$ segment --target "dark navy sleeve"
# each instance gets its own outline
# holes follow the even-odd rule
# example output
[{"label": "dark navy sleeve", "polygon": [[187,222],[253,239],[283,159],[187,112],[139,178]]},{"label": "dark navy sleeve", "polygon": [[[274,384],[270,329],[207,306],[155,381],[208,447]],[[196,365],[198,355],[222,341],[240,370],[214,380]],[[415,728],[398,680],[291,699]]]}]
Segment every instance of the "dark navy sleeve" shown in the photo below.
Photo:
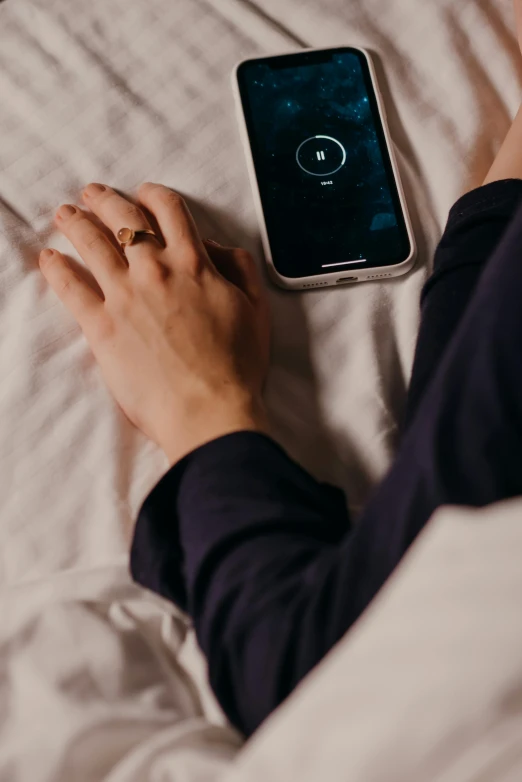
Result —
[{"label": "dark navy sleeve", "polygon": [[231,722],[248,735],[275,709],[345,631],[350,617],[337,615],[344,610],[325,580],[332,567],[327,554],[337,552],[339,543],[349,533],[349,520],[344,495],[339,489],[317,482],[269,438],[258,433],[240,432],[220,438],[195,450],[171,469],[146,499],[139,514],[131,552],[131,572],[136,581],[180,605],[191,614],[202,650],[208,659],[211,685]]},{"label": "dark navy sleeve", "polygon": [[[391,470],[372,496],[351,532],[343,493],[317,481],[294,462],[272,439],[258,433],[240,432],[210,442],[185,457],[166,474],[145,501],[138,517],[131,553],[131,569],[135,580],[176,603],[191,614],[200,644],[208,660],[211,685],[228,718],[247,735],[253,732],[358,619],[402,558],[406,550],[440,504],[483,505],[522,491],[515,444],[502,462],[502,449],[492,437],[496,427],[510,446],[518,430],[499,416],[507,396],[495,395],[500,356],[519,356],[519,333],[516,328],[490,333],[486,311],[494,315],[515,300],[511,315],[519,313],[520,248],[522,181],[511,180],[482,187],[461,198],[452,211],[435,259],[434,273],[423,294],[422,321],[409,396],[409,416],[402,443]],[[478,409],[483,423],[488,410],[494,420],[481,448],[474,413]],[[489,310],[473,296],[476,288],[489,297]],[[512,381],[517,359],[508,364],[506,375]],[[510,338],[514,342],[503,353],[496,347]],[[490,455],[493,451],[498,469],[493,478]]]},{"label": "dark navy sleeve", "polygon": [[[418,533],[440,504],[458,503],[479,506],[520,492],[520,469],[514,444],[504,462],[491,437],[496,427],[509,445],[517,431],[510,417],[505,433],[498,420],[503,403],[492,380],[503,375],[497,368],[502,354],[495,346],[512,337],[508,329],[491,336],[482,300],[470,305],[474,291],[482,286],[490,298],[489,313],[500,312],[508,300],[516,298],[515,312],[519,312],[520,240],[522,181],[510,180],[482,187],[463,197],[453,208],[435,259],[434,275],[424,289],[421,327],[409,396],[409,413],[402,444],[391,470],[370,499],[351,532],[343,493],[317,481],[300,467],[269,437],[249,432],[231,434],[200,447],[173,467],[145,500],[137,522],[131,554],[131,569],[136,581],[184,607],[192,617],[200,645],[207,657],[212,688],[231,722],[248,735],[275,709],[355,622],[391,574]],[[468,445],[479,441],[473,410],[489,411],[495,420],[482,448]],[[519,355],[518,331],[513,329],[512,344],[504,355]],[[494,451],[499,474],[491,477],[490,453]],[[512,378],[517,361],[513,358],[505,375]],[[494,282],[480,282],[487,266]],[[484,368],[477,381],[470,381],[477,366]],[[462,317],[469,306],[478,312]]]}]

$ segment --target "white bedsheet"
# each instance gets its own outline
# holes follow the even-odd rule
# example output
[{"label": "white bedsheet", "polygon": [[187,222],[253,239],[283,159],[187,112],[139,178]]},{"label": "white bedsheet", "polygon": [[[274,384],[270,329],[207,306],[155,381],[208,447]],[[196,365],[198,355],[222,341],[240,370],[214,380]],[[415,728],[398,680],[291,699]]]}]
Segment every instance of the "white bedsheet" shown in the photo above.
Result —
[{"label": "white bedsheet", "polygon": [[[258,250],[257,229],[233,113],[228,74],[239,58],[303,46],[362,45],[375,50],[392,130],[420,248],[418,267],[404,279],[300,295],[270,290],[276,335],[267,398],[283,445],[318,476],[343,485],[355,512],[392,458],[415,343],[420,288],[451,202],[482,177],[518,103],[522,70],[513,34],[510,0],[421,3],[416,0],[180,0],[5,0],[0,6],[0,580],[4,616],[0,664],[8,673],[0,690],[0,779],[50,780],[71,746],[85,773],[68,779],[99,779],[72,738],[90,729],[84,706],[73,709],[57,685],[55,671],[35,673],[33,685],[43,698],[41,712],[31,716],[29,690],[22,692],[34,664],[31,622],[44,623],[44,604],[62,616],[45,627],[68,627],[67,611],[83,616],[82,600],[112,605],[114,589],[161,617],[160,603],[126,583],[125,566],[133,519],[144,496],[167,467],[164,457],[132,429],[106,392],[80,332],[41,277],[36,262],[39,249],[49,245],[70,252],[67,242],[53,230],[52,215],[59,202],[77,199],[84,183],[103,180],[131,194],[142,180],[160,181],[186,194],[205,235]],[[108,643],[108,657],[99,662],[119,683],[110,698],[90,672],[68,689],[80,703],[98,697],[100,712],[130,694],[151,704],[151,719],[180,725],[192,708],[201,717],[203,707],[195,700],[185,714],[183,687],[155,706],[152,694],[163,687],[132,672],[131,653]],[[185,635],[185,628],[176,612],[170,644],[174,651]],[[214,772],[190,769],[167,779],[211,779]],[[106,607],[94,612],[101,638],[110,636]],[[47,628],[49,654],[58,665],[61,645]],[[218,711],[201,683],[206,711],[218,719]],[[74,584],[79,602],[62,604]],[[219,728],[231,748],[237,739],[228,729]],[[35,736],[46,737],[28,752]],[[196,670],[194,651],[185,655]],[[122,736],[120,757],[128,752]]]},{"label": "white bedsheet", "polygon": [[519,617],[522,598],[522,503],[519,499],[480,510],[440,509],[364,616],[295,692],[260,729],[223,778],[223,782],[466,782],[519,782],[522,777],[522,624]]}]

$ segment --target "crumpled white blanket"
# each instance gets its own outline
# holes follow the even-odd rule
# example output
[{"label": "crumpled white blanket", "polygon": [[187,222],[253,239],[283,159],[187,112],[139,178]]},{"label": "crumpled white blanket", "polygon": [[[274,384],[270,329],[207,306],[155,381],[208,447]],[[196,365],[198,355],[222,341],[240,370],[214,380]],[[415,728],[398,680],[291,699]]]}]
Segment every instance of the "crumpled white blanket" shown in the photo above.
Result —
[{"label": "crumpled white blanket", "polygon": [[66,572],[41,580],[5,587],[0,596],[0,779],[4,782],[35,780],[49,782],[137,782],[166,780],[208,782],[230,763],[242,743],[241,737],[218,718],[211,722],[196,680],[183,665],[186,622],[178,611],[131,583],[125,566],[109,566]]},{"label": "crumpled white blanket", "polygon": [[[318,476],[345,487],[352,510],[357,511],[392,459],[416,337],[419,292],[451,202],[464,190],[480,182],[518,104],[521,70],[508,0],[423,3],[407,0],[153,0],[144,3],[116,0],[4,0],[0,10],[0,780],[43,782],[58,780],[212,780],[238,747],[238,736],[224,725],[204,680],[204,667],[181,615],[129,583],[125,565],[132,525],[141,501],[166,468],[165,457],[133,430],[109,397],[78,328],[40,276],[36,262],[39,249],[49,245],[72,251],[52,227],[52,216],[58,203],[77,200],[84,183],[102,180],[130,193],[144,180],[161,181],[186,195],[205,236],[245,245],[259,255],[257,228],[234,117],[229,77],[233,64],[243,57],[306,46],[361,45],[374,50],[420,250],[419,264],[408,277],[390,282],[301,295],[270,289],[275,339],[267,397],[281,444]],[[179,671],[180,658],[196,678],[198,694]],[[153,763],[169,745],[169,770]]]}]

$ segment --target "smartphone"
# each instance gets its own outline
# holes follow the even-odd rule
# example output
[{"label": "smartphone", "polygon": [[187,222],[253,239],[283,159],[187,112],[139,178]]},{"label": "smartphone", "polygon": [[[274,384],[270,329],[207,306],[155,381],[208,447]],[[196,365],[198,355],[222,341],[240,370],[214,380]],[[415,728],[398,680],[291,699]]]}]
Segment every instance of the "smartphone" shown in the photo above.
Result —
[{"label": "smartphone", "polygon": [[271,278],[283,288],[302,289],[398,276],[405,273],[414,265],[416,254],[415,241],[390,137],[383,103],[370,54],[365,49],[342,47],[319,50],[304,50],[288,54],[245,60],[236,65],[233,80],[242,140],[245,149],[267,264]]}]

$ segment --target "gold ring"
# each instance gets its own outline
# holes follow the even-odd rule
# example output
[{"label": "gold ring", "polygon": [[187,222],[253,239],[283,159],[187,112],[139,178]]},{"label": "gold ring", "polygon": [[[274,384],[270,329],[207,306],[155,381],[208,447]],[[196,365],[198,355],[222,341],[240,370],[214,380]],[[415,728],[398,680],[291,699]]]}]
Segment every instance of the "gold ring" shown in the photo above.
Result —
[{"label": "gold ring", "polygon": [[157,241],[157,237],[154,231],[150,229],[140,229],[136,230],[126,227],[124,227],[119,230],[117,234],[117,238],[123,251],[125,251],[125,247],[134,243],[136,237],[143,234],[148,235],[152,235]]}]

